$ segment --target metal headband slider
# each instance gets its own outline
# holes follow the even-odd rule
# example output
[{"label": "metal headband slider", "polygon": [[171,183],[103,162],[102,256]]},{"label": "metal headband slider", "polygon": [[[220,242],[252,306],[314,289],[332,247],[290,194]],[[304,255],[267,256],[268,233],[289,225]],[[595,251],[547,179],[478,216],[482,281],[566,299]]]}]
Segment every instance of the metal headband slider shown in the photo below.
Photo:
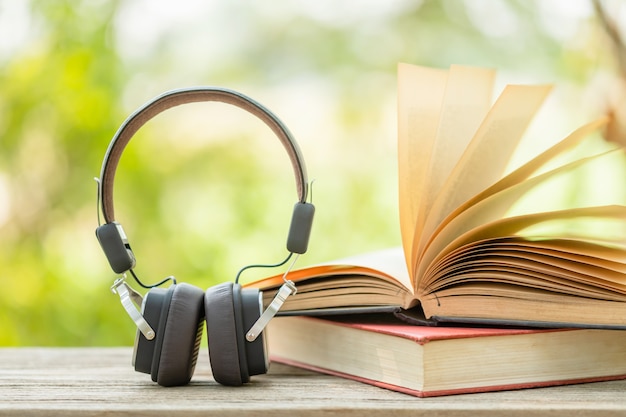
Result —
[{"label": "metal headband slider", "polygon": [[142,304],[143,300],[142,296],[128,285],[125,281],[125,277],[123,276],[115,281],[111,288],[111,291],[119,295],[122,305],[139,330],[144,336],[146,339],[151,340],[156,336],[154,331],[142,315],[137,309],[133,303],[134,303],[140,306]]},{"label": "metal headband slider", "polygon": [[246,340],[249,342],[253,342],[259,335],[267,325],[272,318],[274,317],[286,300],[288,296],[295,294],[297,290],[293,282],[288,280],[286,280],[279,290],[270,304],[267,308],[246,334]]}]

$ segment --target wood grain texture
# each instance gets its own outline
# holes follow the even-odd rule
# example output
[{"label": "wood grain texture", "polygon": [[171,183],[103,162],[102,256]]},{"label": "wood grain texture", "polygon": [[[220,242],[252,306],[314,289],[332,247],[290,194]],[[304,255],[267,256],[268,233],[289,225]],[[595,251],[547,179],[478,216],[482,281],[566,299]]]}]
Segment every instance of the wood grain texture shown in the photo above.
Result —
[{"label": "wood grain texture", "polygon": [[626,381],[619,381],[525,390],[420,399],[356,382],[314,373],[273,363],[268,375],[253,378],[253,382],[241,388],[222,387],[212,380],[206,352],[202,352],[196,373],[189,387],[163,388],[151,382],[148,375],[136,373],[130,365],[132,352],[130,348],[0,348],[0,416],[186,416],[326,416],[449,416],[485,415],[492,416],[603,416],[626,415]]}]

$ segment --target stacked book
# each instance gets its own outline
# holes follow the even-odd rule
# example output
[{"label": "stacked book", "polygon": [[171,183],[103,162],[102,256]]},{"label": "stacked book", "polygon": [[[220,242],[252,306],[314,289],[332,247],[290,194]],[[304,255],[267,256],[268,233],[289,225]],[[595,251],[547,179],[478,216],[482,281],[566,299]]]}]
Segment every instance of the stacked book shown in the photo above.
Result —
[{"label": "stacked book", "polygon": [[[454,66],[447,70],[399,65],[398,133],[399,215],[402,246],[296,270],[288,275],[298,288],[266,331],[272,359],[420,396],[508,389],[626,378],[626,156],[623,148],[602,138],[602,131],[611,121],[607,116],[580,126],[562,140],[545,139],[546,146],[529,159],[512,166],[512,158],[525,132],[552,88],[546,85],[507,85],[493,102],[494,70]],[[281,274],[251,284],[264,290],[267,304],[283,281]]]}]

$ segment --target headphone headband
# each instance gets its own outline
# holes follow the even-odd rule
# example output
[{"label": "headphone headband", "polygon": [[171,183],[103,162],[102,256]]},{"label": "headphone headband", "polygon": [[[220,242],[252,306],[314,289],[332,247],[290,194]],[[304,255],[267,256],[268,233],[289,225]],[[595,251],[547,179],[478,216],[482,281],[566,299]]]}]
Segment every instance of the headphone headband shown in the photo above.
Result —
[{"label": "headphone headband", "polygon": [[247,96],[233,90],[215,87],[193,87],[168,91],[150,101],[136,111],[125,120],[116,133],[111,142],[105,155],[101,170],[100,181],[100,193],[102,205],[102,213],[106,223],[110,223],[115,221],[113,198],[113,186],[116,169],[124,149],[134,135],[143,125],[156,116],[167,109],[187,103],[218,101],[238,107],[256,116],[266,124],[277,136],[286,150],[292,163],[296,181],[299,203],[306,203],[308,182],[304,161],[299,148],[288,129],[271,111],[261,104]]}]

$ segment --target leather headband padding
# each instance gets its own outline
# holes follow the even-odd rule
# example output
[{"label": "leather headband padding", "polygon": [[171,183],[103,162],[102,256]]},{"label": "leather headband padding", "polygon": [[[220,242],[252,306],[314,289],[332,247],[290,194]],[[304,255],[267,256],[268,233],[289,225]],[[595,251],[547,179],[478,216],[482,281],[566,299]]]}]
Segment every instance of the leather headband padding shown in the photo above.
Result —
[{"label": "leather headband padding", "polygon": [[282,143],[288,154],[292,164],[295,176],[299,202],[306,203],[308,182],[304,161],[300,149],[287,128],[269,109],[252,99],[233,90],[215,87],[194,87],[185,89],[171,90],[155,98],[129,116],[119,128],[107,149],[101,170],[100,183],[100,190],[102,201],[102,211],[104,218],[107,223],[115,221],[113,198],[113,188],[115,173],[124,149],[136,132],[146,123],[160,113],[170,108],[188,103],[218,101],[238,107],[256,116],[266,124],[272,130]]}]

